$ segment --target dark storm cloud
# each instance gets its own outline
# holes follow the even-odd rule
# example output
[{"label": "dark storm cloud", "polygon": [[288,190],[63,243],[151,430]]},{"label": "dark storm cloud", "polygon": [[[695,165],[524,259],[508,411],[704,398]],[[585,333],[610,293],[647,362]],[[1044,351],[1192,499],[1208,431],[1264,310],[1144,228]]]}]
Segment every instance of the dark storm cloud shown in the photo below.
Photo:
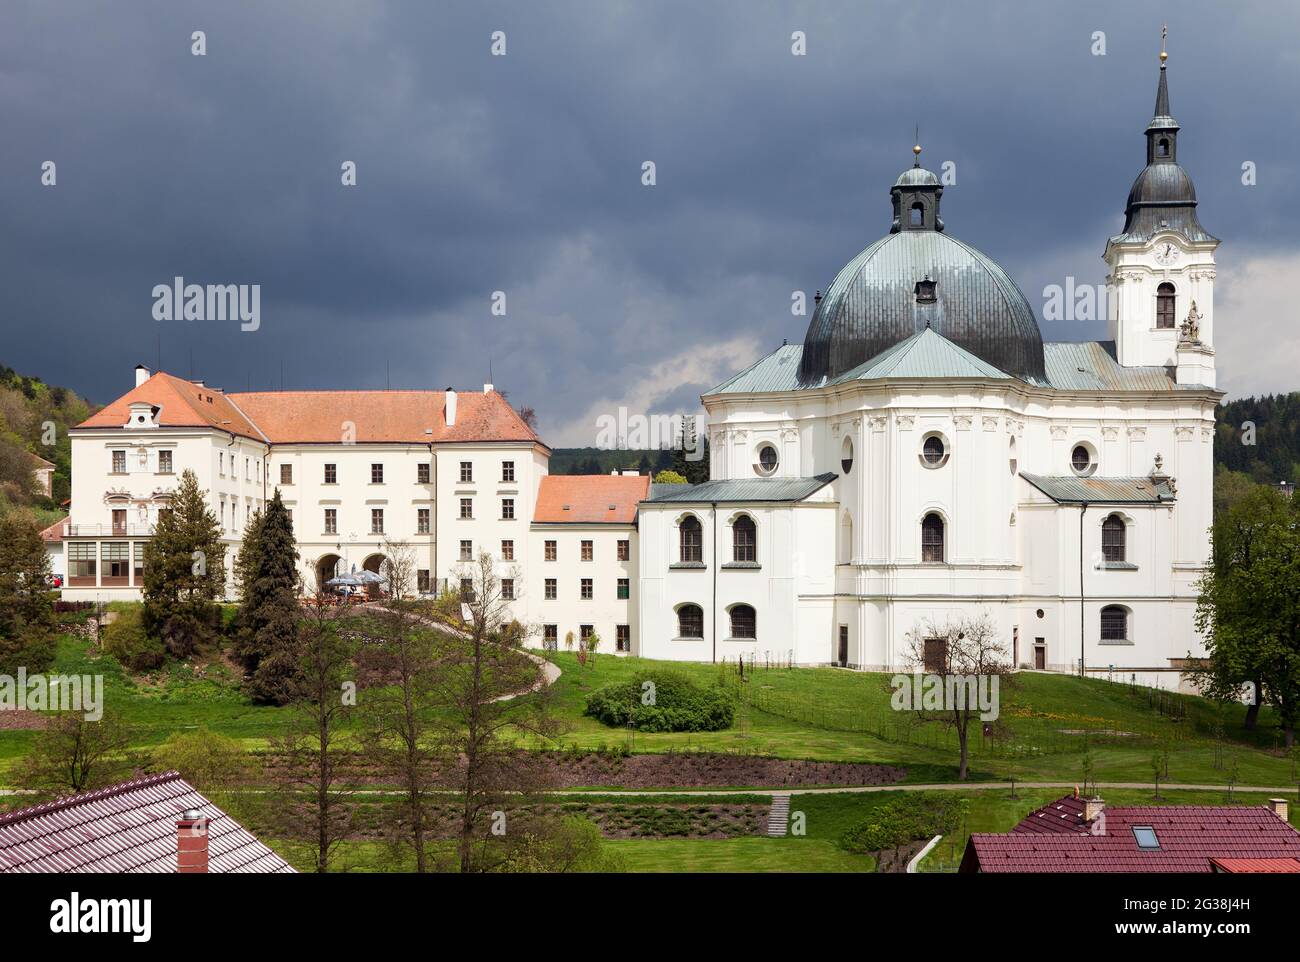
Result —
[{"label": "dark storm cloud", "polygon": [[[661,392],[634,391],[636,403],[667,408],[689,403],[715,371],[686,360],[701,351],[721,376],[742,360],[730,354],[802,339],[806,319],[790,316],[790,290],[824,288],[842,263],[889,227],[888,185],[909,161],[913,124],[920,124],[926,164],[956,163],[957,183],[943,197],[947,228],[1004,263],[1036,306],[1044,284],[1103,280],[1103,241],[1120,226],[1124,197],[1143,160],[1142,130],[1153,109],[1160,20],[1169,17],[1171,108],[1184,128],[1179,155],[1198,185],[1203,223],[1226,241],[1221,262],[1255,248],[1296,248],[1295,13],[1263,4],[1069,5],[1014,3],[462,3],[10,3],[0,11],[0,267],[7,364],[106,401],[127,388],[134,363],[153,364],[159,337],[164,367],[231,388],[286,387],[473,386],[488,377],[542,413],[544,429],[574,424],[596,400],[617,401],[661,362]],[[150,289],[178,274],[195,283],[261,283],[262,328],[246,334],[231,322],[154,322]],[[1097,325],[1044,324],[1049,340],[1099,336]],[[339,185],[342,161],[358,163],[358,188]],[[58,187],[39,186],[42,161],[58,163]],[[491,31],[506,31],[508,56],[489,56]],[[509,316],[489,315],[492,291],[507,292]],[[1259,165],[1260,187],[1240,186],[1245,160]],[[791,31],[807,32],[808,56],[791,56]],[[190,56],[192,31],[206,31],[208,56]],[[640,186],[644,160],[657,163],[658,186]],[[1091,56],[1092,32],[1105,31],[1107,56]]]}]

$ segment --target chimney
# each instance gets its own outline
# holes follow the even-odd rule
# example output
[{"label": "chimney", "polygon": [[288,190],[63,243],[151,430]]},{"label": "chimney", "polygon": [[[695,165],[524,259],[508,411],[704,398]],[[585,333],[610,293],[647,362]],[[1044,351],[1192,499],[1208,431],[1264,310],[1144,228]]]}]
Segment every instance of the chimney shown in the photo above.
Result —
[{"label": "chimney", "polygon": [[486,394],[494,392],[494,384],[490,383],[485,383],[483,387],[483,392]]},{"label": "chimney", "polygon": [[451,387],[447,387],[445,393],[445,416],[446,426],[455,426],[457,397],[456,393]]},{"label": "chimney", "polygon": [[177,871],[182,874],[206,874],[208,870],[209,853],[208,820],[202,817],[198,809],[186,809],[181,815],[177,822],[178,866]]},{"label": "chimney", "polygon": [[1289,811],[1287,799],[1281,798],[1270,798],[1268,802],[1269,809],[1284,822],[1288,822]]},{"label": "chimney", "polygon": [[1091,822],[1099,816],[1104,808],[1104,802],[1101,797],[1095,796],[1085,800],[1084,811],[1084,821]]},{"label": "chimney", "polygon": [[141,364],[136,366],[135,371],[135,386],[138,387],[142,385],[148,380],[151,375],[150,369]]}]

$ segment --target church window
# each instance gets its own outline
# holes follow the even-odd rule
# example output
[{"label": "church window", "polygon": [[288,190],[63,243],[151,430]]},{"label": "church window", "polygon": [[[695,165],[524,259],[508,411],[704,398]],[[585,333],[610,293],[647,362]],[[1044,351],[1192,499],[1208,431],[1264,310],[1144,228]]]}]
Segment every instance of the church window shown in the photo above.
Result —
[{"label": "church window", "polygon": [[922,444],[921,459],[923,466],[930,468],[938,468],[943,466],[948,458],[948,450],[943,437],[936,432],[925,437]]},{"label": "church window", "polygon": [[732,526],[733,540],[733,561],[739,563],[748,563],[756,561],[756,525],[752,518],[747,515],[743,515],[736,519]]},{"label": "church window", "polygon": [[703,614],[702,609],[699,605],[691,604],[684,604],[677,610],[678,622],[678,638],[703,638]]},{"label": "church window", "polygon": [[763,475],[770,475],[774,473],[779,463],[778,452],[773,444],[765,444],[758,450],[758,462],[755,466],[756,473]]},{"label": "church window", "polygon": [[755,609],[751,606],[739,603],[730,609],[730,637],[740,639],[756,639],[756,616]]},{"label": "church window", "polygon": [[1071,455],[1071,467],[1075,474],[1082,476],[1090,475],[1095,468],[1095,464],[1091,450],[1085,444],[1078,444],[1073,449]]},{"label": "church window", "polygon": [[1116,605],[1111,605],[1101,608],[1101,641],[1128,641],[1128,611],[1124,607]]},{"label": "church window", "polygon": [[1156,324],[1157,329],[1171,329],[1175,328],[1176,297],[1174,285],[1168,282],[1162,282],[1157,289]]},{"label": "church window", "polygon": [[943,563],[945,559],[945,528],[943,520],[939,514],[933,512],[926,515],[922,522],[922,561],[926,563]]},{"label": "church window", "polygon": [[1126,561],[1126,526],[1124,521],[1119,515],[1113,514],[1105,519],[1102,524],[1102,537],[1103,557],[1106,562],[1122,563]]},{"label": "church window", "polygon": [[1161,157],[1168,157],[1170,144],[1168,138],[1161,138],[1158,142],[1157,156]]},{"label": "church window", "polygon": [[679,542],[680,550],[679,561],[683,563],[702,563],[702,527],[698,519],[693,516],[688,516],[679,523]]},{"label": "church window", "polygon": [[910,222],[911,226],[918,227],[922,225],[924,213],[924,205],[919,201],[912,204],[910,211]]},{"label": "church window", "polygon": [[851,472],[853,461],[854,450],[851,438],[847,437],[843,441],[842,450],[841,466],[843,472],[846,476]]}]

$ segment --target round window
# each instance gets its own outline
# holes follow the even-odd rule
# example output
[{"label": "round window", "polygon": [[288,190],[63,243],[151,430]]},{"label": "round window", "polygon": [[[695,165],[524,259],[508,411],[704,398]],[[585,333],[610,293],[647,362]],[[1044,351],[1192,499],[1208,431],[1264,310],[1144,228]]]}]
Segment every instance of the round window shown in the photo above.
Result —
[{"label": "round window", "polygon": [[945,464],[948,457],[948,451],[943,436],[936,434],[931,434],[924,439],[921,452],[921,460],[923,465],[929,468],[937,468]]},{"label": "round window", "polygon": [[1090,475],[1095,466],[1092,453],[1086,445],[1080,444],[1074,447],[1071,456],[1071,466],[1074,472],[1079,475]]},{"label": "round window", "polygon": [[779,463],[779,458],[775,445],[765,444],[758,450],[758,461],[754,468],[759,475],[769,475],[775,472]]},{"label": "round window", "polygon": [[845,437],[842,447],[842,452],[841,465],[844,475],[848,475],[851,471],[853,464],[853,444],[851,438]]}]

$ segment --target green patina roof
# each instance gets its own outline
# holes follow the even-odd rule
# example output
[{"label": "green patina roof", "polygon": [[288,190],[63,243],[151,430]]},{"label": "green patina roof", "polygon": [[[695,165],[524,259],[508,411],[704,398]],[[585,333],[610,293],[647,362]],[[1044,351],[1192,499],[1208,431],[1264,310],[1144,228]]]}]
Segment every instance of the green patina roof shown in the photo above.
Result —
[{"label": "green patina roof", "polygon": [[834,379],[829,383],[838,384],[856,380],[871,380],[885,378],[982,378],[1009,379],[1010,376],[939,334],[929,327],[902,341],[861,365]]},{"label": "green patina roof", "polygon": [[1167,479],[1154,480],[1148,477],[1110,477],[1044,476],[1021,473],[1022,478],[1057,503],[1081,504],[1126,504],[1170,502],[1177,498],[1173,486]]},{"label": "green patina roof", "polygon": [[808,478],[751,478],[710,481],[691,485],[675,484],[651,484],[650,496],[642,503],[717,503],[796,502],[804,499],[827,485],[837,477],[831,472]]}]

